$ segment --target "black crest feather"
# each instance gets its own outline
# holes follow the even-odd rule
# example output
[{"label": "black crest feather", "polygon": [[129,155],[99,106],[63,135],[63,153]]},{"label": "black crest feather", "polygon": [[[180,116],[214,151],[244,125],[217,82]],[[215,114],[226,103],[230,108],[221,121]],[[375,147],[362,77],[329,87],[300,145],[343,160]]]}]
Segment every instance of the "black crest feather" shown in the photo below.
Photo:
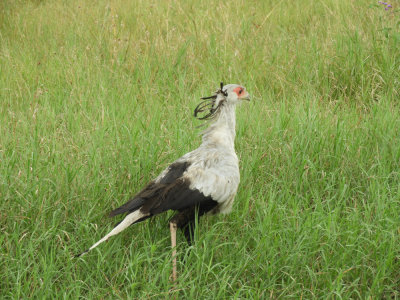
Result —
[{"label": "black crest feather", "polygon": [[[214,95],[206,97],[202,97],[201,99],[206,101],[204,101],[200,102],[197,106],[194,111],[194,117],[195,117],[200,120],[208,120],[214,118],[216,114],[223,102],[222,100],[217,107],[214,107],[216,98],[217,98],[218,94],[221,94],[227,97],[228,93],[222,89],[224,85],[222,81],[220,84],[220,88]],[[203,117],[197,115],[207,111],[208,112],[206,115],[202,116]]]}]

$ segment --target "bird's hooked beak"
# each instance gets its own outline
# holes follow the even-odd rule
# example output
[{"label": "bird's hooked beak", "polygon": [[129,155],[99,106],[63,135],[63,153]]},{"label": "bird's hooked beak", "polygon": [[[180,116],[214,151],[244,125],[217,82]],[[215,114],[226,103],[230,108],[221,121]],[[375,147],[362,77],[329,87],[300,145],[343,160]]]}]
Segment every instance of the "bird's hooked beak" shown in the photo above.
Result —
[{"label": "bird's hooked beak", "polygon": [[246,90],[244,95],[239,97],[240,100],[244,100],[248,101],[252,100],[251,99],[250,95]]}]

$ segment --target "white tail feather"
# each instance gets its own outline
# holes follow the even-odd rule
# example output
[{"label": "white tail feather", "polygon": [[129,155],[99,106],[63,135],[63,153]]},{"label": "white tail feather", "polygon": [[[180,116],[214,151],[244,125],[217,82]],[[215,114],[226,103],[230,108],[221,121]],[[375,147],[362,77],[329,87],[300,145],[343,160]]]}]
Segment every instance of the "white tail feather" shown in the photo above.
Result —
[{"label": "white tail feather", "polygon": [[90,251],[96,247],[100,244],[107,240],[112,236],[116,235],[124,230],[128,227],[133,223],[144,217],[148,215],[143,213],[139,209],[129,214],[124,218],[122,222],[117,225],[114,229],[101,239],[89,248],[86,252],[82,253],[82,255],[85,254]]}]

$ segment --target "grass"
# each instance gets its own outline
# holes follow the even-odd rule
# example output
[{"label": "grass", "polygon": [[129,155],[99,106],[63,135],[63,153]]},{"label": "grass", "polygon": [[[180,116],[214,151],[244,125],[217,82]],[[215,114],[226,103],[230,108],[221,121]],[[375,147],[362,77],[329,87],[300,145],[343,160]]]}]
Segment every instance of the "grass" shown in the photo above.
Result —
[{"label": "grass", "polygon": [[[4,298],[167,298],[171,297],[216,299],[237,298],[372,298],[400,298],[400,125],[399,110],[400,72],[400,32],[396,5],[389,12],[373,1],[214,1],[6,1],[0,3],[0,294]],[[169,278],[171,270],[168,214],[131,228],[81,259],[71,259],[71,255],[82,251],[109,231],[116,221],[105,218],[106,213],[120,205],[176,158],[199,145],[198,124],[190,114],[201,97],[216,89],[220,81],[243,84],[253,96],[253,102],[238,108],[236,148],[241,162],[241,182],[231,215],[201,219],[196,234],[196,244],[189,249],[179,234],[179,282],[174,290]]]}]

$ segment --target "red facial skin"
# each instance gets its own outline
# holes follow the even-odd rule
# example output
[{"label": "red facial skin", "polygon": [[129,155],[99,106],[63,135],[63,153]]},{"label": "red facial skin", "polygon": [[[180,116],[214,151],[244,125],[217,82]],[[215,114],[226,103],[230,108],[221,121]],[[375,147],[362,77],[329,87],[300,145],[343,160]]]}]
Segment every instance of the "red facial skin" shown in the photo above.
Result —
[{"label": "red facial skin", "polygon": [[233,90],[239,97],[243,94],[243,88],[239,87],[238,87]]},{"label": "red facial skin", "polygon": [[244,88],[240,87],[238,87],[233,90],[238,96],[238,98],[240,98],[244,96],[245,96],[246,93],[245,92]]}]

